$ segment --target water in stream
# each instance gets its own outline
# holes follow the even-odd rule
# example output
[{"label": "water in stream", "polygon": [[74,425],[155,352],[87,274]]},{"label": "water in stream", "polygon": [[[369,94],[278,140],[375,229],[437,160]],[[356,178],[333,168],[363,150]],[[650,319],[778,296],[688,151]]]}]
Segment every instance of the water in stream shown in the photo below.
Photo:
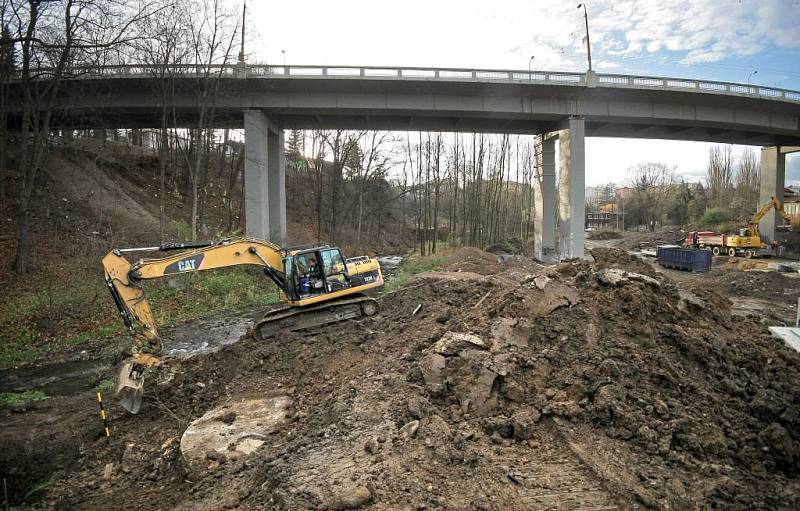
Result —
[{"label": "water in stream", "polygon": [[[33,389],[41,390],[48,396],[74,395],[92,388],[109,370],[107,363],[98,359],[72,361],[0,371],[0,392],[20,392]],[[245,334],[256,318],[264,314],[262,310],[227,315],[222,319],[210,319],[191,321],[175,327],[162,329],[162,337],[165,358],[186,358],[200,354],[209,353],[236,342]]]}]

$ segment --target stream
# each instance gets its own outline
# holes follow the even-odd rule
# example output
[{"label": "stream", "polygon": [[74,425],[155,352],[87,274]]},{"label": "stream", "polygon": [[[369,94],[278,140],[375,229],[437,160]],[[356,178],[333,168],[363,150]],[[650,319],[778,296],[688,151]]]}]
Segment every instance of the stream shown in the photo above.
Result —
[{"label": "stream", "polygon": [[[105,378],[108,373],[108,362],[98,359],[74,360],[44,365],[23,367],[18,369],[0,370],[0,393],[13,392],[21,392],[35,389],[40,390],[49,396],[65,396],[78,394],[93,388],[99,379]],[[264,309],[258,308],[217,317],[190,321],[174,327],[165,328],[161,330],[165,358],[186,358],[215,351],[240,340],[257,319],[263,315]],[[384,276],[393,276],[405,256],[382,256],[377,258],[381,265]]]},{"label": "stream", "polygon": [[[106,377],[109,368],[107,363],[99,359],[72,360],[72,361],[0,371],[0,393],[11,392],[21,392],[34,389],[40,390],[49,396],[63,396],[79,394],[92,388],[99,379]],[[243,337],[256,318],[264,314],[262,309],[232,314],[223,318],[205,319],[186,322],[180,325],[162,330],[162,338],[165,358],[178,358],[183,359],[202,354],[209,353],[236,342]]]}]

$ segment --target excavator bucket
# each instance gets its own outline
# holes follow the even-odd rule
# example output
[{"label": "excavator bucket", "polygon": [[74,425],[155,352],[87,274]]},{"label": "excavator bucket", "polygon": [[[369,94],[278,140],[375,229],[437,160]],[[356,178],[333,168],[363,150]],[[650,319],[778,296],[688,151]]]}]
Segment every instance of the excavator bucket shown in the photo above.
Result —
[{"label": "excavator bucket", "polygon": [[128,411],[133,414],[138,413],[142,403],[144,388],[144,373],[147,368],[160,364],[160,358],[151,354],[141,353],[137,353],[123,364],[119,375],[117,387],[115,395],[119,400],[121,405]]},{"label": "excavator bucket", "polygon": [[121,405],[129,412],[133,414],[138,413],[142,402],[144,387],[144,382],[143,367],[133,360],[129,360],[124,363],[120,371],[117,388],[114,395],[119,399]]}]

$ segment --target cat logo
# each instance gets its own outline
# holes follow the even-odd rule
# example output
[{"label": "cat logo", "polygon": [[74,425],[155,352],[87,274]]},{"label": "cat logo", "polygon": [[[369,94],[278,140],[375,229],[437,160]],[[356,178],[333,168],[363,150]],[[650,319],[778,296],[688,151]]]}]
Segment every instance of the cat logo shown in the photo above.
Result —
[{"label": "cat logo", "polygon": [[164,274],[171,274],[185,272],[196,271],[200,269],[202,262],[204,258],[204,254],[198,254],[172,263],[165,268]]},{"label": "cat logo", "polygon": [[178,270],[181,271],[195,270],[195,260],[191,259],[187,259],[189,260],[182,261],[178,261]]}]

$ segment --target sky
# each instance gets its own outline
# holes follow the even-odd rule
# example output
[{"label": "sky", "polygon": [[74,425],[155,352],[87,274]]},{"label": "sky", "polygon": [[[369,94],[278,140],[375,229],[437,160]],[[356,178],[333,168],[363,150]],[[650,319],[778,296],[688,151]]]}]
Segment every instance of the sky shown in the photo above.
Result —
[{"label": "sky", "polygon": [[[587,68],[583,9],[576,9],[578,1],[548,0],[405,0],[401,2],[380,0],[307,0],[300,2],[248,1],[246,56],[249,63],[320,65],[367,65],[520,69],[582,72]],[[602,72],[729,81],[800,90],[800,0],[595,0],[587,2],[593,69]],[[588,138],[586,185],[626,181],[628,167],[642,161],[657,161],[677,166],[678,174],[694,182],[704,175],[710,143]],[[800,153],[787,157],[787,184],[800,184]],[[735,152],[740,154],[744,147],[736,146]],[[229,0],[236,6],[242,0]]]}]

